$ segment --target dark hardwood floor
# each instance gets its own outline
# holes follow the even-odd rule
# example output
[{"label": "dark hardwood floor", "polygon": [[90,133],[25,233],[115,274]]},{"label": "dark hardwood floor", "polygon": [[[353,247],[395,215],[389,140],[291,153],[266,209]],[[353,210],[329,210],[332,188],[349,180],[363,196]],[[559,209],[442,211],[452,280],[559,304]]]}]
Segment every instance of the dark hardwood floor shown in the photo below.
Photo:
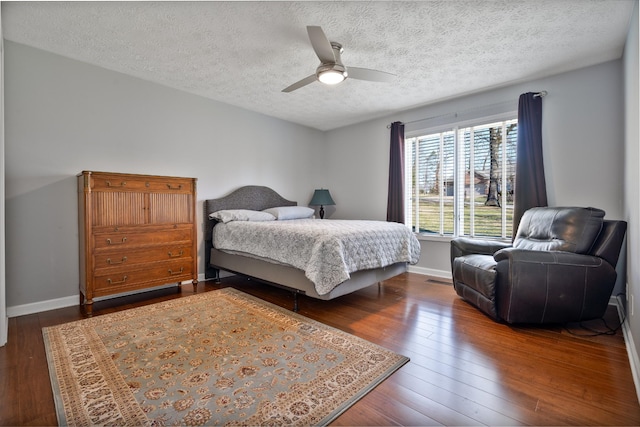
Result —
[{"label": "dark hardwood floor", "polygon": [[[300,297],[300,314],[374,342],[411,358],[407,364],[340,416],[333,424],[342,425],[640,425],[640,410],[621,330],[613,335],[584,336],[592,333],[578,325],[544,327],[514,327],[496,323],[457,297],[450,284],[434,278],[409,273],[332,301],[323,301]],[[9,319],[9,343],[0,350],[0,425],[55,425],[56,419],[41,331],[43,327],[84,318],[78,306]],[[289,292],[233,276],[219,285],[208,282],[198,284],[198,293],[231,286],[290,309],[294,300]],[[95,315],[191,295],[193,286],[187,285],[179,292],[172,288],[95,303]],[[610,325],[618,325],[617,311],[611,306],[605,318]],[[604,331],[604,326],[599,320],[586,325]]]}]

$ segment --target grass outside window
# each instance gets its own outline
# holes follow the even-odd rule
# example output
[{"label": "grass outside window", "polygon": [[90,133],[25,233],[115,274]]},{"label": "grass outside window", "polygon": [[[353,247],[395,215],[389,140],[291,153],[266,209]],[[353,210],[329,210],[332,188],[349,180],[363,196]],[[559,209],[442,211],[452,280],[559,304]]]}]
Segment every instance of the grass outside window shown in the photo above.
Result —
[{"label": "grass outside window", "polygon": [[[475,224],[474,237],[500,238],[502,235],[502,207],[485,206],[486,196],[475,197]],[[432,233],[439,234],[440,226],[440,204],[437,196],[425,196],[420,197],[420,212],[419,217],[420,233]],[[443,200],[443,235],[454,235],[454,202],[453,197],[445,197]],[[464,235],[470,235],[470,212],[468,200],[465,200],[464,215]],[[513,205],[509,204],[506,209],[507,214],[506,219],[507,236],[511,235],[512,231],[513,213]]]}]

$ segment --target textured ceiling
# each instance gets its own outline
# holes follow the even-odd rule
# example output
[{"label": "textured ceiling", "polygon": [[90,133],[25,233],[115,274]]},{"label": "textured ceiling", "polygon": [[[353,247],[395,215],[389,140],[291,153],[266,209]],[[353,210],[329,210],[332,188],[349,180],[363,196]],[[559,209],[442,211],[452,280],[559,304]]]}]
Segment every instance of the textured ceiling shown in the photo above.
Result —
[{"label": "textured ceiling", "polygon": [[[587,66],[621,57],[633,6],[633,0],[542,0],[464,1],[451,0],[412,2],[83,2],[2,2],[2,26],[5,39],[24,44],[223,102],[322,130],[328,130],[445,99]],[[281,93],[283,88],[313,73],[319,62],[307,38],[306,25],[320,25],[330,40],[342,43],[345,49],[342,58],[345,65],[376,69],[399,75],[394,83],[379,83],[348,79],[340,85],[329,87],[317,82],[291,93]]]}]

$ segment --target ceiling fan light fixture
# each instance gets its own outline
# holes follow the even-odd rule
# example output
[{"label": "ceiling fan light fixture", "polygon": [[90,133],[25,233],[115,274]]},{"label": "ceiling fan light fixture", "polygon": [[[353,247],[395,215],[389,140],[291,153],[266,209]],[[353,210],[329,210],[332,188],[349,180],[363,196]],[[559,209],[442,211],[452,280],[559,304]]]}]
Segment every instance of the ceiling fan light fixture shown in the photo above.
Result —
[{"label": "ceiling fan light fixture", "polygon": [[319,72],[317,76],[319,81],[325,84],[329,85],[333,85],[338,84],[344,81],[347,75],[346,71],[340,72],[342,71],[335,70],[329,69],[331,70],[327,70]]},{"label": "ceiling fan light fixture", "polygon": [[322,83],[329,85],[335,85],[340,83],[346,79],[348,75],[347,70],[341,63],[335,62],[337,63],[329,63],[321,64],[316,70],[316,76],[318,80]]}]

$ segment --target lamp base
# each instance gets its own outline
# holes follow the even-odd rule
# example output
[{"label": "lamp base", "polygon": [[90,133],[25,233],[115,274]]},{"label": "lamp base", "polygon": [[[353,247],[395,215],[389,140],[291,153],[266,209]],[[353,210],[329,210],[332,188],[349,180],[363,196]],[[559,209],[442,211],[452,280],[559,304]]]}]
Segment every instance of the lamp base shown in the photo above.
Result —
[{"label": "lamp base", "polygon": [[324,219],[324,216],[325,212],[322,205],[321,205],[319,210],[319,214],[321,219]]}]

